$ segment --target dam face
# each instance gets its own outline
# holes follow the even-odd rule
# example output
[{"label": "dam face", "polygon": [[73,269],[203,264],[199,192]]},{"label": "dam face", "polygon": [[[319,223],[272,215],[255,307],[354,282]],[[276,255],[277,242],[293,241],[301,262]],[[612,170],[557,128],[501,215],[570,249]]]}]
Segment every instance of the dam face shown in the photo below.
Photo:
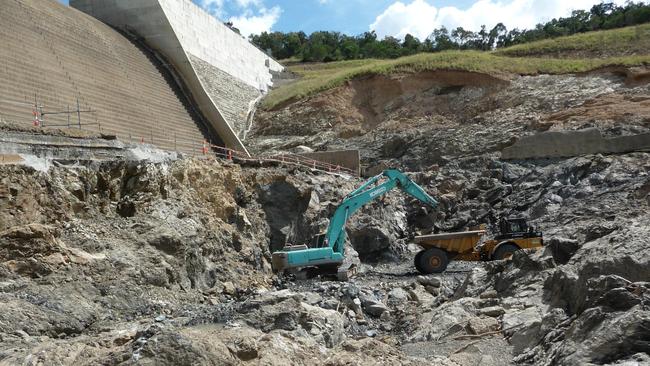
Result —
[{"label": "dam face", "polygon": [[71,0],[69,8],[53,0],[0,0],[0,120],[30,126],[36,113],[46,127],[75,127],[115,135],[121,140],[150,143],[165,149],[196,153],[204,140],[246,152],[243,141],[255,104],[271,85],[272,73],[282,71],[281,66],[238,34],[187,0],[96,1],[90,0]]},{"label": "dam face", "polygon": [[246,151],[242,141],[245,136],[255,104],[272,84],[272,72],[282,72],[283,67],[240,35],[189,0],[71,0],[70,5],[116,28],[140,38],[157,53],[161,54],[174,68],[186,84],[195,102],[228,147]]}]

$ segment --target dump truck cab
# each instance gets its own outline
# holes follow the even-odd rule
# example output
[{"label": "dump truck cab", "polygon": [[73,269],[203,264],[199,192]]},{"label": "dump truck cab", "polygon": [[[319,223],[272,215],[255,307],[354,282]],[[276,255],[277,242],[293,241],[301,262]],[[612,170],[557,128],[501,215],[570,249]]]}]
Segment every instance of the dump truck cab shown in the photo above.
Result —
[{"label": "dump truck cab", "polygon": [[499,221],[499,234],[492,239],[485,242],[480,248],[480,257],[484,260],[501,260],[510,258],[516,250],[527,249],[539,248],[543,246],[543,233],[535,231],[535,227],[529,226],[525,218],[504,218]]},{"label": "dump truck cab", "polygon": [[495,237],[495,240],[502,240],[516,238],[522,238],[541,237],[543,233],[539,232],[535,232],[534,228],[529,226],[525,218],[512,218],[508,219],[504,219],[500,220],[499,225],[500,234]]}]

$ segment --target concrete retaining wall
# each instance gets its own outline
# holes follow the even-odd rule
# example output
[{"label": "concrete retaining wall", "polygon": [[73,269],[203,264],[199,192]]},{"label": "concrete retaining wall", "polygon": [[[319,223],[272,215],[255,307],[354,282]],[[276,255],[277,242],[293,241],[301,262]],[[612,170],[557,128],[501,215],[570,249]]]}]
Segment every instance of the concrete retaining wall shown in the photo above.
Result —
[{"label": "concrete retaining wall", "polygon": [[360,174],[360,155],[358,150],[341,150],[337,151],[329,151],[298,154],[300,155],[314,160],[341,166],[354,171]]},{"label": "concrete retaining wall", "polygon": [[[179,44],[170,44],[171,39],[165,38],[174,38],[182,46],[184,51],[201,59],[255,88],[266,91],[272,84],[270,71],[279,72],[283,70],[283,66],[267,55],[238,34],[189,0],[70,0],[70,5],[111,25],[120,28],[129,28],[135,30],[149,42],[177,46]],[[171,29],[175,34],[167,34]]]},{"label": "concrete retaining wall", "polygon": [[[272,85],[270,71],[280,72],[284,68],[278,63],[231,29],[196,5],[189,0],[158,0],[184,49],[188,52],[256,88],[265,91]],[[117,1],[132,4],[137,1],[131,0]]]},{"label": "concrete retaining wall", "polygon": [[[71,0],[70,5],[114,27],[136,34],[144,39],[148,46],[166,57],[184,80],[200,110],[206,117],[228,147],[248,153],[239,136],[243,134],[246,127],[246,117],[239,111],[248,109],[253,101],[257,99],[260,93],[266,92],[272,84],[272,72],[282,71],[282,66],[232,30],[188,0]],[[210,83],[215,73],[206,73],[201,61],[209,64],[231,77]],[[232,90],[244,92],[233,94]],[[234,109],[236,113],[228,113]]]},{"label": "concrete retaining wall", "polygon": [[650,150],[650,134],[645,134],[612,138],[604,138],[598,129],[591,128],[577,131],[558,131],[546,132],[521,138],[513,145],[504,149],[502,153],[502,159],[556,158],[602,153],[621,153]]}]

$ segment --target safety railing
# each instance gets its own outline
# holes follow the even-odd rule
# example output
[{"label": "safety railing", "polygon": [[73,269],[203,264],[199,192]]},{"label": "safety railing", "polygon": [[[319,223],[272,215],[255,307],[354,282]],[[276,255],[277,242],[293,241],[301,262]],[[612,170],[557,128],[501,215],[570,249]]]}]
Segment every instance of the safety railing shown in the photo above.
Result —
[{"label": "safety railing", "polygon": [[335,174],[342,174],[354,176],[358,176],[359,172],[349,168],[333,164],[312,159],[295,154],[285,154],[266,156],[250,156],[242,152],[224,147],[208,143],[204,141],[202,148],[202,154],[206,155],[212,153],[227,160],[254,161],[271,162],[286,165],[300,166],[319,171]]},{"label": "safety railing", "polygon": [[88,108],[82,110],[78,98],[76,101],[76,107],[72,110],[68,104],[64,107],[58,107],[49,105],[49,109],[40,101],[35,98],[33,102],[5,99],[0,99],[0,121],[5,121],[14,120],[20,122],[27,122],[27,115],[32,115],[28,122],[35,127],[60,127],[84,129],[88,126],[98,126],[97,128],[101,131],[101,126],[95,117],[95,122],[87,120],[85,117],[82,122],[82,114],[97,112]]}]

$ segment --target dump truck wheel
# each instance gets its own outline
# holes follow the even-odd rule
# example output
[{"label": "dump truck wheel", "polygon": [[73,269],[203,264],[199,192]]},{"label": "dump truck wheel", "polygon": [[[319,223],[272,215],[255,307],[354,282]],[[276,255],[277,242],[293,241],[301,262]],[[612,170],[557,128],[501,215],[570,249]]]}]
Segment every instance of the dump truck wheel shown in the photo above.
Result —
[{"label": "dump truck wheel", "polygon": [[422,252],[418,262],[420,266],[416,268],[423,274],[439,273],[443,272],[446,268],[448,264],[449,260],[447,252],[441,249],[437,248],[431,248]]},{"label": "dump truck wheel", "polygon": [[426,250],[420,250],[415,256],[414,261],[414,265],[418,272],[423,273],[423,271],[420,266],[420,264],[419,262],[422,255],[425,251]]},{"label": "dump truck wheel", "polygon": [[494,260],[498,260],[511,259],[514,252],[515,252],[520,249],[519,247],[513,244],[503,244],[496,249],[492,256],[493,261]]}]

